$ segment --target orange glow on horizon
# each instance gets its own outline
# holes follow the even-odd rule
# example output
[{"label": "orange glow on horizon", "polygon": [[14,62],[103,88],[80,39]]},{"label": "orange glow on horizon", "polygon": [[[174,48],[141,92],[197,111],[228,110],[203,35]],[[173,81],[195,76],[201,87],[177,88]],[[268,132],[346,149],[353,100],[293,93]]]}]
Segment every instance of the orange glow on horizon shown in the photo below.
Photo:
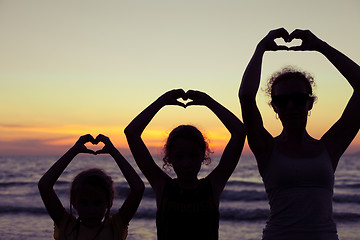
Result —
[{"label": "orange glow on horizon", "polygon": [[[95,137],[100,133],[110,137],[114,145],[121,150],[123,154],[130,154],[126,138],[123,132],[124,126],[105,126],[107,127],[77,125],[49,126],[38,126],[0,125],[0,133],[2,137],[0,147],[0,155],[42,155],[63,154],[75,143],[80,136],[89,133]],[[151,152],[156,153],[160,153],[165,143],[170,130],[165,129],[158,127],[149,127],[142,135],[143,140]],[[210,149],[215,154],[221,154],[230,138],[230,135],[225,128],[213,128],[202,132],[208,141]],[[360,151],[360,145],[358,142],[359,137],[356,137],[352,144],[347,151],[347,153],[352,153]],[[246,140],[243,152],[246,155],[252,154]],[[90,143],[89,148],[98,149],[103,145],[97,146],[91,146]]]},{"label": "orange glow on horizon", "polygon": [[[0,151],[0,155],[19,154],[25,155],[28,154],[34,155],[53,154],[60,154],[66,152],[77,140],[80,136],[88,133],[93,135],[95,137],[100,133],[109,136],[115,146],[121,149],[128,149],[128,145],[123,131],[124,127],[120,126],[108,126],[104,127],[94,126],[79,126],[75,125],[51,126],[38,126],[2,125],[0,128],[0,132],[2,136]],[[170,130],[157,127],[150,127],[143,133],[142,137],[149,149],[159,149],[163,148]],[[225,129],[217,128],[209,130],[203,132],[208,141],[210,149],[216,154],[223,151],[229,139],[230,135]]]}]

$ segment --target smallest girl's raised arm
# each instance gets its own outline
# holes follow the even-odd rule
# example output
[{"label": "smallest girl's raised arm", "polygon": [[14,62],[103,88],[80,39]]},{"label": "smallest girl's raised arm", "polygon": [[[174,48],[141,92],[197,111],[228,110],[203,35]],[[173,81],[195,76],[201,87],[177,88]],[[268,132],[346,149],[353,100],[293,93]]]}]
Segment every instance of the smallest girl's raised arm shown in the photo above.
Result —
[{"label": "smallest girl's raised arm", "polygon": [[41,197],[48,212],[50,216],[56,224],[59,224],[63,215],[65,210],[61,202],[55,192],[53,188],[56,182],[65,169],[77,154],[82,153],[88,153],[95,154],[95,152],[86,148],[85,143],[90,142],[95,142],[95,140],[90,134],[86,134],[88,135],[81,136],[74,146],[67,151],[58,161],[54,163],[50,169],[43,175],[39,181],[38,186],[40,193]]},{"label": "smallest girl's raised arm", "polygon": [[128,224],[133,217],[136,212],[142,198],[145,186],[143,182],[139,176],[133,168],[128,162],[114,146],[108,137],[101,134],[96,137],[96,140],[103,142],[105,145],[103,149],[96,152],[97,154],[104,153],[109,153],[114,159],[124,176],[130,187],[130,192],[126,198],[121,208],[119,209],[120,215],[123,220],[125,224]]}]

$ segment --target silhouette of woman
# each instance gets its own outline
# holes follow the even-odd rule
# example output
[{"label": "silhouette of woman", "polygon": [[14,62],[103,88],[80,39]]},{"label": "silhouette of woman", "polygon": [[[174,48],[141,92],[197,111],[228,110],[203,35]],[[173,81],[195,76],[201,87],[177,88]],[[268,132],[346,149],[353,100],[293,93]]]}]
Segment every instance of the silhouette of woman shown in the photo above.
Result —
[{"label": "silhouette of woman", "polygon": [[[332,240],[338,239],[336,227],[333,218],[332,201],[334,182],[334,174],[340,158],[358,132],[360,125],[360,67],[346,56],[316,37],[310,30],[296,30],[290,34],[285,29],[281,28],[269,32],[260,42],[257,46],[254,54],[247,67],[243,77],[239,92],[243,118],[247,131],[249,145],[255,156],[260,174],[262,177],[270,204],[270,215],[263,231],[263,240],[300,239]],[[268,84],[268,92],[271,96],[271,105],[281,121],[283,128],[279,136],[273,137],[264,127],[261,115],[257,107],[255,98],[259,87],[262,61],[262,57],[266,51],[277,51],[279,50],[306,51],[317,51],[323,54],[338,70],[347,80],[354,90],[352,95],[346,107],[339,120],[318,140],[310,136],[306,129],[308,113],[312,108],[315,98],[312,92],[312,77],[305,73],[289,68],[273,75]],[[290,42],[294,39],[302,39],[302,45],[294,47],[279,46],[275,43],[275,38],[283,38],[286,42]]]}]

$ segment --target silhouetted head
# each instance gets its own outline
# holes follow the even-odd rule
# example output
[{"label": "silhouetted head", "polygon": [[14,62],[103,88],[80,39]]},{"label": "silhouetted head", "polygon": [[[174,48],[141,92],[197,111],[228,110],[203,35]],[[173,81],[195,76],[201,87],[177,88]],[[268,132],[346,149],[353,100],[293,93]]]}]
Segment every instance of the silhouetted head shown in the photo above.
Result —
[{"label": "silhouetted head", "polygon": [[286,126],[294,126],[294,124],[301,124],[305,127],[308,113],[312,108],[316,97],[313,93],[313,86],[315,85],[313,77],[308,73],[294,69],[293,67],[287,67],[273,74],[268,82],[266,92],[271,98],[270,104],[278,115],[284,126],[284,123],[291,123]]},{"label": "silhouetted head", "polygon": [[82,221],[86,224],[90,226],[95,225],[101,222],[103,218],[107,219],[109,216],[114,197],[114,192],[113,181],[111,177],[106,173],[102,170],[97,168],[93,168],[81,172],[75,177],[71,185],[70,194],[70,201],[71,205],[75,208],[79,216],[80,221]]},{"label": "silhouetted head", "polygon": [[174,166],[176,160],[177,161],[182,157],[187,157],[184,155],[188,155],[191,157],[196,157],[200,159],[200,163],[210,164],[211,160],[209,156],[210,152],[209,146],[202,133],[195,127],[191,125],[180,125],[171,131],[164,147],[164,152],[165,154],[163,159],[164,163],[164,168],[168,166]]},{"label": "silhouetted head", "polygon": [[303,82],[304,85],[307,93],[314,99],[312,100],[316,100],[316,97],[313,92],[313,88],[315,87],[315,82],[313,76],[307,72],[298,70],[291,66],[286,66],[288,67],[285,67],[281,70],[273,74],[268,81],[266,90],[265,91],[269,97],[271,97],[275,95],[275,89],[278,84],[285,81],[292,81],[297,80]]}]

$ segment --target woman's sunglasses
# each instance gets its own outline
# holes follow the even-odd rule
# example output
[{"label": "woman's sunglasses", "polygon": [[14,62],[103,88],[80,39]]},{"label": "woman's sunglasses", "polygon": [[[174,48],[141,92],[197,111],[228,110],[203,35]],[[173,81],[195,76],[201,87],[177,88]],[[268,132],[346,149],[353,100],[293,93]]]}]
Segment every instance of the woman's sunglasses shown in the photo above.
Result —
[{"label": "woman's sunglasses", "polygon": [[272,96],[272,103],[277,107],[283,108],[287,106],[290,100],[291,100],[293,104],[297,107],[301,107],[306,105],[307,101],[307,100],[311,98],[310,94],[306,93],[293,93],[291,94],[286,94],[276,95]]}]

